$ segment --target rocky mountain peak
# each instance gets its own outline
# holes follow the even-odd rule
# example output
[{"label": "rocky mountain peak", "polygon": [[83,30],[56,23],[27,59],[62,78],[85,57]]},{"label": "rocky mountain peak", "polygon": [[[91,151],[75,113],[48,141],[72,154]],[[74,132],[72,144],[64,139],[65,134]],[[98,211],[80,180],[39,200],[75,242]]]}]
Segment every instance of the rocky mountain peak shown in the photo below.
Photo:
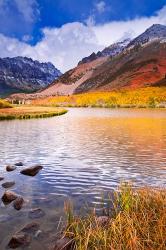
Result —
[{"label": "rocky mountain peak", "polygon": [[159,36],[161,35],[162,37],[163,33],[165,35],[166,30],[166,26],[164,25],[158,24],[154,24],[148,28],[144,33],[150,33],[154,34],[154,33]]},{"label": "rocky mountain peak", "polygon": [[32,91],[39,90],[43,88],[48,86],[50,84],[61,75],[61,73],[53,64],[49,62],[47,63],[42,63],[36,60],[30,59],[32,58],[17,56],[19,57],[8,58],[10,57],[4,58],[0,58],[0,94],[3,93],[13,91]]},{"label": "rocky mountain peak", "polygon": [[115,56],[122,52],[127,45],[129,44],[131,40],[129,39],[130,38],[126,39],[122,41],[115,43],[107,47],[103,50],[96,53],[93,52],[90,56],[84,58],[77,64],[79,65],[85,63],[90,62],[97,59],[97,58],[109,56]]},{"label": "rocky mountain peak", "polygon": [[158,24],[154,24],[150,27],[143,33],[130,42],[127,47],[135,46],[136,45],[142,45],[149,42],[154,40],[157,39],[165,39],[166,37],[166,26],[164,25]]}]

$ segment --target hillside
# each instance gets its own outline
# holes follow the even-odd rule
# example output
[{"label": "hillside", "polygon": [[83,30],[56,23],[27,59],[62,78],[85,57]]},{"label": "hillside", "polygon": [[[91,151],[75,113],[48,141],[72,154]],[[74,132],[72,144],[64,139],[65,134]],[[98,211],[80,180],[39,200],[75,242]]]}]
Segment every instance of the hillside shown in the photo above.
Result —
[{"label": "hillside", "polygon": [[41,63],[37,61],[33,61],[31,58],[23,57],[16,57],[14,58],[0,58],[0,95],[3,95],[8,93],[22,91],[26,91],[30,92],[35,91],[41,89],[45,87],[61,75],[61,72],[55,68],[53,64],[49,63]]},{"label": "hillside", "polygon": [[132,41],[114,56],[108,56],[107,54],[94,60],[91,60],[85,63],[81,63],[75,68],[69,71],[63,75],[48,88],[41,92],[42,95],[52,95],[56,94],[60,95],[86,92],[89,91],[109,91],[124,88],[136,88],[146,86],[152,86],[164,81],[166,72],[166,26],[160,25],[153,25],[137,38]]},{"label": "hillside", "polygon": [[89,56],[82,59],[78,64],[78,65],[90,62],[95,60],[101,57],[113,57],[119,54],[123,51],[124,51],[124,50],[130,42],[130,39],[125,39],[124,41],[115,43],[113,44],[101,51],[96,52],[98,53],[93,53]]},{"label": "hillside", "polygon": [[134,47],[133,49],[121,54],[117,57],[113,58],[109,58],[104,64],[97,68],[97,70],[92,74],[91,78],[85,81],[76,88],[74,92],[79,93],[90,91],[107,91],[120,89],[125,88],[130,89],[142,87],[147,86],[151,86],[158,85],[159,82],[164,82],[166,71],[166,43],[162,43],[159,41],[155,41],[143,47],[137,48]]},{"label": "hillside", "polygon": [[[94,57],[90,56],[83,59],[75,68],[70,70],[61,76],[52,84],[43,90],[29,96],[25,95],[24,96],[16,95],[12,96],[13,99],[17,98],[32,99],[56,95],[68,95],[88,92],[109,91],[125,89],[133,89],[150,86],[166,86],[165,77],[166,79],[166,26],[157,24],[152,26],[139,36],[131,41],[127,41],[124,47],[125,42],[115,44],[96,54]],[[103,52],[107,50],[107,54]]]}]

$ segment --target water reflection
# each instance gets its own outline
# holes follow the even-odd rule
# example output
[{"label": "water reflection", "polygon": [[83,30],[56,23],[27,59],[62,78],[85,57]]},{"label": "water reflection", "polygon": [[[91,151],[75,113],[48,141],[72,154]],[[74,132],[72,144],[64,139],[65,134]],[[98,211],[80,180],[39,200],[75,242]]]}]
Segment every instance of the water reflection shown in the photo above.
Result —
[{"label": "water reflection", "polygon": [[[71,109],[69,113],[64,116],[46,119],[23,121],[9,121],[0,123],[0,176],[4,176],[6,180],[15,180],[16,184],[12,189],[24,196],[27,202],[26,208],[20,213],[13,211],[12,207],[3,207],[1,203],[1,213],[0,222],[3,226],[0,230],[0,234],[3,240],[0,239],[0,245],[2,250],[7,239],[14,230],[29,220],[26,216],[28,208],[40,206],[47,212],[47,216],[42,221],[43,227],[48,228],[55,226],[55,222],[63,212],[63,203],[68,198],[72,199],[78,209],[86,202],[91,206],[98,205],[100,201],[100,196],[101,192],[108,191],[116,187],[121,180],[131,180],[137,185],[165,185],[166,169],[166,112],[161,110],[120,110],[98,109]],[[4,171],[4,165],[11,164],[21,160],[28,166],[37,163],[43,164],[44,168],[39,175],[33,178],[20,175],[18,170],[9,174]],[[0,187],[0,196],[4,190]],[[8,221],[10,216],[11,217],[10,224]]]}]

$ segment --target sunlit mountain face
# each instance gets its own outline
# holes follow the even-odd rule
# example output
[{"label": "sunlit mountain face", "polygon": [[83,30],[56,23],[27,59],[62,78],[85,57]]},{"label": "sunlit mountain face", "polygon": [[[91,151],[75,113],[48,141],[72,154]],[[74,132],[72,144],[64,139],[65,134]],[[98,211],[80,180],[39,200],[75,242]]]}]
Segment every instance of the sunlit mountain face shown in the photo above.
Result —
[{"label": "sunlit mountain face", "polygon": [[[27,96],[23,97],[33,99],[42,97],[46,97],[54,95],[67,95],[90,92],[111,91],[137,89],[142,87],[155,86],[162,87],[166,86],[165,76],[166,58],[166,26],[157,24],[153,25],[140,35],[132,40],[130,39],[125,39],[124,41],[115,43],[101,51],[94,53],[89,56],[82,59],[75,68],[72,69],[63,74],[48,87],[39,93]],[[13,97],[19,98],[20,94]]]},{"label": "sunlit mountain face", "polygon": [[[114,0],[111,4],[108,0],[102,1],[98,0],[82,1],[79,4],[74,0],[69,3],[65,0],[57,1],[56,4],[51,0],[49,4],[44,0],[16,1],[11,2],[2,0],[0,6],[0,15],[1,13],[0,28],[0,96],[5,96],[12,93],[23,92],[33,92],[40,91],[37,95],[29,96],[28,98],[44,97],[54,95],[68,95],[82,93],[92,91],[109,91],[123,89],[130,89],[149,86],[165,86],[165,56],[166,22],[165,18],[166,10],[165,1],[156,2],[152,1],[150,5],[144,2],[136,8],[137,3],[130,0],[124,2],[119,0],[118,9]],[[10,16],[10,20],[6,17]]]}]

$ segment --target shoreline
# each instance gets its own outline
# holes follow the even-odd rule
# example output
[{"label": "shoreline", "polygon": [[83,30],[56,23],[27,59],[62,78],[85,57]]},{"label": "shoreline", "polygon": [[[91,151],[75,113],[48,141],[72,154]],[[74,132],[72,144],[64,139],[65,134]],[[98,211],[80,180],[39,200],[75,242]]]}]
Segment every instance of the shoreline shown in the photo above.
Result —
[{"label": "shoreline", "polygon": [[49,107],[29,106],[30,107],[24,106],[21,106],[17,107],[3,109],[0,109],[0,121],[9,120],[17,120],[15,119],[21,120],[32,119],[47,118],[51,117],[58,116],[65,114],[69,111],[65,110],[67,109]]},{"label": "shoreline", "polygon": [[56,106],[52,105],[38,105],[41,107],[48,107],[63,108],[90,108],[94,109],[92,108],[111,109],[115,110],[118,109],[116,110],[121,109],[141,109],[139,110],[143,109],[158,110],[158,109],[165,110],[166,110],[166,106],[158,106],[154,107],[144,106],[133,106],[135,105],[131,106],[129,105],[116,107],[102,106],[95,105],[91,106],[77,106],[67,105],[69,106],[65,105],[67,106],[54,105]]},{"label": "shoreline", "polygon": [[155,87],[149,87],[147,88],[143,88],[135,90],[125,90],[117,92],[116,91],[112,92],[89,92],[85,93],[66,96],[53,96],[31,100],[31,104],[34,105],[52,106],[57,107],[80,107],[113,108],[150,108],[161,108],[166,109],[166,88],[164,87],[159,88]]},{"label": "shoreline", "polygon": [[[99,213],[95,209],[90,209],[86,208],[86,213],[76,213],[72,202],[68,201],[64,203],[64,220],[60,216],[58,226],[59,229],[48,238],[44,240],[44,245],[48,247],[47,249],[58,250],[62,249],[75,250],[103,250],[112,249],[116,250],[123,249],[131,250],[135,249],[152,250],[165,249],[166,243],[166,234],[165,229],[166,215],[165,211],[166,193],[166,189],[163,187],[144,187],[144,186],[137,188],[128,182],[123,182],[116,187],[118,188],[108,194],[107,202],[103,199],[101,203],[101,212]],[[9,248],[23,247],[31,244],[34,239],[39,240],[41,236],[45,234],[45,230],[41,228],[41,221],[35,220],[46,216],[44,210],[37,208],[26,211],[32,220],[19,227],[19,229],[15,230],[6,243]],[[5,204],[7,198],[11,204],[12,203],[14,209],[21,210],[25,202],[24,198],[17,193],[8,190],[4,192],[2,200]],[[23,169],[20,173],[31,176],[35,170],[35,176],[43,167],[36,165],[36,166]],[[17,166],[23,166],[22,162],[18,162]],[[12,197],[15,194],[14,201]]]}]

